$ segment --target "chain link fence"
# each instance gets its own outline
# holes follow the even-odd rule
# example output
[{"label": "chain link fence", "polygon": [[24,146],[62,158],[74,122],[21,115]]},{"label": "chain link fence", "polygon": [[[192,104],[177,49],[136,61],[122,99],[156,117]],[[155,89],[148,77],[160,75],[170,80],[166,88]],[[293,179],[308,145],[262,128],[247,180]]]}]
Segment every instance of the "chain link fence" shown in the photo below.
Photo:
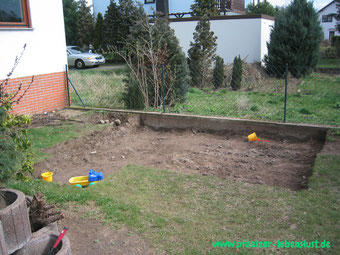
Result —
[{"label": "chain link fence", "polygon": [[[285,64],[265,69],[261,64],[251,64],[241,61],[241,69],[235,70],[234,64],[223,64],[221,69],[213,65],[210,69],[206,66],[201,67],[197,65],[191,66],[188,71],[190,77],[186,84],[175,85],[171,84],[175,79],[174,72],[167,72],[167,66],[158,65],[151,76],[145,75],[146,87],[140,87],[133,76],[128,74],[128,68],[104,70],[99,69],[71,70],[69,74],[70,79],[85,105],[82,104],[74,89],[70,88],[72,106],[80,106],[117,109],[134,109],[148,111],[240,118],[284,122],[320,124],[340,126],[340,67],[339,62],[325,70],[316,69],[312,71],[303,66],[290,67]],[[186,89],[185,98],[176,98],[176,93],[183,93],[176,90]],[[157,104],[152,104],[156,94],[161,102]]]}]

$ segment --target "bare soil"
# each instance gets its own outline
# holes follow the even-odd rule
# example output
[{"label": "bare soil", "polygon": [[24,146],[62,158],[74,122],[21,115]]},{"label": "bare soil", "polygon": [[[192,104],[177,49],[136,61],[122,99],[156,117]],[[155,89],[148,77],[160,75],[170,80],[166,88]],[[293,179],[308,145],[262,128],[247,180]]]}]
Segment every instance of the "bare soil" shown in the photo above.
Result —
[{"label": "bare soil", "polygon": [[62,230],[65,225],[69,228],[67,235],[71,243],[72,255],[92,255],[96,254],[105,255],[123,255],[127,254],[138,255],[147,255],[162,254],[162,252],[154,249],[149,242],[145,240],[135,233],[126,228],[116,229],[109,224],[105,223],[103,219],[93,216],[88,217],[88,212],[92,212],[96,210],[94,206],[90,204],[85,206],[82,206],[71,204],[62,209],[66,216],[59,224],[58,228]]},{"label": "bare soil", "polygon": [[335,137],[329,141],[326,142],[321,151],[320,154],[333,155],[340,155],[340,139],[339,137]]},{"label": "bare soil", "polygon": [[[112,124],[101,131],[97,131],[86,136],[64,142],[45,151],[53,156],[46,160],[35,165],[37,178],[44,171],[54,171],[54,182],[67,183],[71,177],[87,175],[89,169],[103,172],[105,176],[111,174],[129,164],[142,165],[190,174],[200,174],[220,177],[253,184],[262,184],[281,187],[296,190],[307,187],[308,178],[311,174],[315,156],[321,150],[321,144],[316,141],[301,142],[284,140],[273,140],[268,138],[263,134],[259,134],[261,141],[253,142],[247,142],[247,134],[241,134],[236,132],[208,133],[196,130],[176,131],[155,131],[150,128],[140,126],[136,118],[127,119],[123,116],[118,114],[84,115],[80,112],[67,110],[59,113],[36,116],[33,125],[58,125],[62,122],[67,121],[89,122],[96,123],[107,119],[110,123],[119,118],[123,124],[118,126]],[[103,220],[91,217],[84,218],[87,212],[97,209],[89,205],[63,208],[66,218],[60,222],[59,230],[66,225],[70,229],[67,234],[71,242],[73,255],[108,254],[160,254],[148,242],[136,234],[131,234],[128,229],[114,229],[110,226],[103,224]]]},{"label": "bare soil", "polygon": [[103,172],[104,176],[111,174],[129,164],[133,164],[188,173],[194,173],[220,177],[253,184],[263,184],[297,190],[307,186],[307,177],[311,175],[312,168],[315,156],[320,150],[321,146],[319,142],[315,141],[302,142],[283,140],[266,140],[265,133],[258,142],[248,142],[246,134],[242,134],[226,132],[222,133],[207,133],[194,130],[178,131],[155,131],[150,128],[139,126],[137,119],[131,119],[119,126],[111,125],[102,131],[95,132],[90,135],[67,141],[46,150],[52,157],[36,165],[36,172],[38,176],[43,172],[48,171],[54,172],[54,181],[66,184],[71,177],[87,175],[89,169]]}]

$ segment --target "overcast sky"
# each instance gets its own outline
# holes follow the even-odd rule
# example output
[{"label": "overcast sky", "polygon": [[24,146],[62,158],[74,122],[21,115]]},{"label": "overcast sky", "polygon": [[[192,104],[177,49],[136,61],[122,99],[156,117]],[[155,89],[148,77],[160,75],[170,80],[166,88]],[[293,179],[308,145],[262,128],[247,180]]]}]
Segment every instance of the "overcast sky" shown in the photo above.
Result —
[{"label": "overcast sky", "polygon": [[[322,8],[332,1],[333,0],[314,0],[314,7],[318,10]],[[288,5],[291,1],[292,0],[266,0],[269,2],[274,6],[284,6]],[[245,0],[245,5],[247,6],[253,0]]]}]

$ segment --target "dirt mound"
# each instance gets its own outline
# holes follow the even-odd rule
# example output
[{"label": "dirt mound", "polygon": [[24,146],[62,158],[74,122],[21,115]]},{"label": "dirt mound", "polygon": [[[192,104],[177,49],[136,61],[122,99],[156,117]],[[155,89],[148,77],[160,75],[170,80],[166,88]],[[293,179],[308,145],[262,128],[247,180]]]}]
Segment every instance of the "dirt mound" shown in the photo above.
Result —
[{"label": "dirt mound", "polygon": [[101,124],[106,124],[113,123],[117,120],[119,120],[119,125],[127,122],[128,114],[122,114],[114,112],[95,112],[89,111],[88,113],[81,110],[66,109],[58,112],[51,112],[44,114],[38,114],[33,116],[31,120],[30,128],[34,128],[44,126],[55,126],[62,125],[66,123],[74,123],[78,122],[82,123]]}]

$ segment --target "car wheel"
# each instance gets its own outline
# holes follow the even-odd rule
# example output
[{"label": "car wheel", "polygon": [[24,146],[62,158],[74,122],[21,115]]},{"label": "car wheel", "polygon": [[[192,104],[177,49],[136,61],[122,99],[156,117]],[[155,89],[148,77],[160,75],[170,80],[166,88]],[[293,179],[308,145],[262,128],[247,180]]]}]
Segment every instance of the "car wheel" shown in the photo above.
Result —
[{"label": "car wheel", "polygon": [[78,59],[77,61],[76,59],[75,66],[77,69],[82,69],[86,66],[85,65],[83,61]]}]

